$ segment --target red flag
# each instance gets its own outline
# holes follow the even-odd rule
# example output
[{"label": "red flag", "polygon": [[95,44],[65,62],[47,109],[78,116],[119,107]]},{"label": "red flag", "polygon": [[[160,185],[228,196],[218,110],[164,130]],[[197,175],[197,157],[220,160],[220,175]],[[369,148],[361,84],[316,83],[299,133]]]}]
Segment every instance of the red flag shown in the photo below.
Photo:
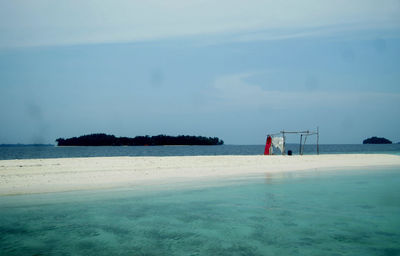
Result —
[{"label": "red flag", "polygon": [[270,155],[270,148],[272,143],[272,139],[271,136],[268,136],[266,142],[264,153],[264,155]]}]

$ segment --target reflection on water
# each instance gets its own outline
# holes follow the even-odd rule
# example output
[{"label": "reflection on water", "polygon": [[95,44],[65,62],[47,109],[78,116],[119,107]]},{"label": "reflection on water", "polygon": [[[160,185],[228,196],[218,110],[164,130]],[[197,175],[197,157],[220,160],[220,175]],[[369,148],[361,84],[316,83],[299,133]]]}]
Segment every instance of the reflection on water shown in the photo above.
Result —
[{"label": "reflection on water", "polygon": [[165,185],[152,190],[143,188],[131,189],[0,197],[0,255],[278,255],[398,255],[400,251],[400,179],[400,169],[375,171],[357,171],[321,173],[313,172],[274,174],[250,178],[187,184],[192,188],[182,185]]}]

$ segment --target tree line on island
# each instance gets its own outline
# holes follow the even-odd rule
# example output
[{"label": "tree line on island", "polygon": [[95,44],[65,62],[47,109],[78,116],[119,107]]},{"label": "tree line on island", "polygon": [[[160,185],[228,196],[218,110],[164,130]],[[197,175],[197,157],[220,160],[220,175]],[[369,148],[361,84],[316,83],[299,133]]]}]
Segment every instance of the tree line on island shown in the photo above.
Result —
[{"label": "tree line on island", "polygon": [[60,146],[150,146],[173,145],[222,145],[225,143],[217,137],[189,136],[185,135],[173,136],[164,135],[150,136],[137,136],[133,138],[125,137],[117,137],[113,135],[109,135],[102,133],[98,133],[96,134],[85,135],[78,137],[74,137],[65,139],[61,138],[56,139],[57,145]]},{"label": "tree line on island", "polygon": [[374,136],[374,137],[369,138],[364,140],[363,143],[364,144],[392,144],[392,141],[388,140],[389,139]]}]

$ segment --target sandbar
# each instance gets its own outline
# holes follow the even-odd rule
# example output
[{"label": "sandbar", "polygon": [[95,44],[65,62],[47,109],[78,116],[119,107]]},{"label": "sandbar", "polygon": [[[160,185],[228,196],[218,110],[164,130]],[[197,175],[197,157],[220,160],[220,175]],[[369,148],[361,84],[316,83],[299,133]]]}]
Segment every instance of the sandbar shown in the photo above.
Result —
[{"label": "sandbar", "polygon": [[257,155],[247,156],[189,156],[167,157],[106,157],[72,158],[35,159],[13,160],[0,160],[0,195],[10,195],[59,192],[111,188],[128,187],[146,184],[157,184],[182,180],[197,180],[211,178],[219,178],[237,176],[259,175],[289,172],[298,172],[310,170],[321,172],[328,170],[345,170],[358,169],[366,167],[399,167],[400,172],[400,156],[387,154],[329,154],[325,155],[283,156],[278,155],[270,156]]}]

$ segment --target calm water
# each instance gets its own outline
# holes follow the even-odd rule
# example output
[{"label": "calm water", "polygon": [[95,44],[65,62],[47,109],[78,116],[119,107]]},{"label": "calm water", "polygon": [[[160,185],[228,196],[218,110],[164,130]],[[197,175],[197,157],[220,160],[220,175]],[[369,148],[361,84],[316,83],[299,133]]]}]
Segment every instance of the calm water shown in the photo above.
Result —
[{"label": "calm water", "polygon": [[[0,160],[9,159],[51,158],[80,157],[113,156],[182,156],[205,155],[259,155],[264,153],[264,145],[223,145],[221,146],[156,146],[146,147],[142,146],[132,147],[56,147],[52,146],[40,147],[0,147]],[[320,154],[345,153],[379,153],[400,154],[400,144],[380,145],[364,145],[360,144],[354,145],[347,145],[336,144],[334,145],[320,145]],[[305,154],[316,154],[316,145],[306,145],[305,150]],[[292,150],[294,154],[297,154],[299,149],[297,144],[287,144],[286,150]]]},{"label": "calm water", "polygon": [[383,255],[400,255],[400,173],[400,169],[368,170],[322,173],[312,172],[300,174],[288,173],[279,176],[255,177],[243,180],[231,180],[185,184],[173,184],[169,186],[131,189],[0,197],[0,255],[189,255]]}]

